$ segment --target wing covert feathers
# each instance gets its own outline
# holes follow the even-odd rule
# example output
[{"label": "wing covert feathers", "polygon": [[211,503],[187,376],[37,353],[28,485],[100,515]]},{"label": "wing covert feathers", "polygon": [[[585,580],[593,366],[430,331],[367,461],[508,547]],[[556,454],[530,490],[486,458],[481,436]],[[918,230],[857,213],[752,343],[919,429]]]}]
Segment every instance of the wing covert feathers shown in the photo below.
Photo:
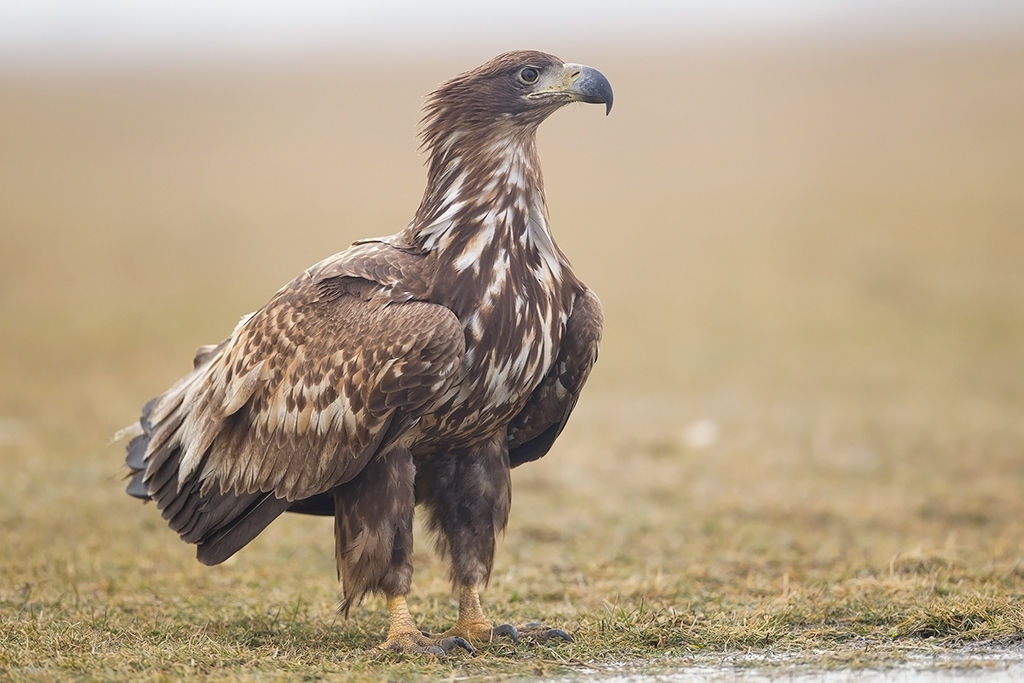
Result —
[{"label": "wing covert feathers", "polygon": [[464,332],[454,314],[444,307],[419,301],[395,302],[382,285],[340,274],[358,284],[356,297],[349,289],[324,288],[330,277],[316,282],[308,271],[277,293],[265,307],[241,321],[227,341],[198,349],[193,370],[162,395],[147,404],[129,445],[127,461],[134,474],[128,493],[154,499],[172,528],[186,541],[200,544],[199,558],[206,563],[221,562],[243,546],[293,502],[319,495],[354,477],[383,446],[385,435],[393,439],[402,432],[396,420],[411,422],[426,404],[444,393],[457,379],[465,348]]},{"label": "wing covert feathers", "polygon": [[379,292],[393,301],[423,300],[427,294],[428,281],[427,272],[433,264],[433,257],[396,247],[391,242],[392,238],[360,240],[344,252],[333,255],[306,270],[314,284],[328,289],[339,284],[339,280],[356,279],[380,284]]}]

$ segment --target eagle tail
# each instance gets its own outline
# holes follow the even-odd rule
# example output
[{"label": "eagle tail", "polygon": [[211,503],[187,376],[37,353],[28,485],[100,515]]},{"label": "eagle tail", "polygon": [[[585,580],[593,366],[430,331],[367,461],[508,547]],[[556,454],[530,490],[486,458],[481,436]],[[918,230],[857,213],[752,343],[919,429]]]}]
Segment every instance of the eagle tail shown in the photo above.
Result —
[{"label": "eagle tail", "polygon": [[139,422],[124,430],[114,437],[116,441],[127,433],[134,433],[135,435],[128,444],[125,462],[130,471],[130,480],[126,490],[129,495],[142,500],[152,500],[144,481],[146,466],[145,456],[152,434],[152,426],[148,418],[157,399],[155,398],[148,401],[141,411]]}]

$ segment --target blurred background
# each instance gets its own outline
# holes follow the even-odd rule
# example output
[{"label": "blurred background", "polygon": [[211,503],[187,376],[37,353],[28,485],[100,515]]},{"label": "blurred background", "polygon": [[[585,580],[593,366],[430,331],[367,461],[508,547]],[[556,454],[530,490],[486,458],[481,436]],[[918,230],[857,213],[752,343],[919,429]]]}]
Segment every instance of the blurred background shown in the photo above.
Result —
[{"label": "blurred background", "polygon": [[145,4],[119,0],[8,0],[1,11],[0,54],[6,67],[44,66],[89,68],[101,65],[117,68],[189,63],[208,66],[211,62],[310,57],[318,53],[345,53],[373,64],[412,54],[423,60],[442,55],[467,56],[481,49],[486,54],[533,45],[581,51],[619,47],[633,52],[658,47],[672,49],[715,42],[744,43],[753,40],[787,41],[797,39],[831,42],[840,37],[868,39],[960,35],[1018,34],[1024,19],[1024,7],[1013,0],[980,0],[971,4],[949,0],[742,0],[669,2],[664,0],[641,0],[627,4],[610,0],[498,3],[481,4],[464,0],[406,0],[329,2],[325,0],[183,1],[156,0]]},{"label": "blurred background", "polygon": [[[360,237],[395,233],[413,216],[425,179],[415,136],[421,98],[441,81],[510,48],[539,48],[601,69],[616,89],[614,112],[578,105],[555,114],[539,134],[554,233],[579,273],[606,304],[607,330],[600,360],[574,418],[551,458],[516,472],[517,501],[507,551],[534,557],[566,551],[569,537],[605,558],[621,551],[661,569],[717,562],[723,549],[767,542],[795,578],[808,557],[881,567],[907,548],[1019,566],[1024,466],[1024,3],[928,1],[520,2],[166,2],[6,0],[0,8],[0,481],[0,515],[14,560],[3,568],[8,581],[42,569],[53,538],[75,538],[94,550],[158,516],[122,495],[121,450],[105,445],[113,431],[135,420],[140,406],[188,370],[195,346],[216,342],[299,271]],[[566,499],[591,516],[560,536],[550,512]],[[187,563],[190,555],[162,528],[154,540]],[[327,530],[318,573],[329,577],[332,550]]]}]

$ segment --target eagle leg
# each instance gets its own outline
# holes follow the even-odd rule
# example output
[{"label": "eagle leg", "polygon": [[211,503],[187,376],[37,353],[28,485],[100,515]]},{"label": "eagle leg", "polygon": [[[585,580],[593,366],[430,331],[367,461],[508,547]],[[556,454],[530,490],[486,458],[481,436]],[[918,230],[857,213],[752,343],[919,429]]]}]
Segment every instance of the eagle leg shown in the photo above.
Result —
[{"label": "eagle leg", "polygon": [[475,447],[424,460],[418,464],[416,484],[417,501],[425,505],[430,528],[437,534],[437,548],[451,559],[451,579],[459,593],[459,613],[455,626],[434,638],[458,637],[477,644],[485,644],[503,636],[517,645],[522,634],[540,643],[555,636],[572,640],[564,631],[542,627],[531,622],[520,630],[509,624],[493,626],[483,613],[477,587],[486,584],[492,569],[496,536],[506,527],[511,501],[510,465],[507,440],[502,433]]},{"label": "eagle leg", "polygon": [[459,613],[455,625],[443,633],[430,637],[440,640],[455,637],[477,644],[485,644],[493,642],[496,638],[503,637],[510,639],[515,646],[521,639],[537,643],[543,643],[555,639],[561,639],[571,643],[574,639],[564,630],[549,627],[536,622],[530,622],[518,627],[507,624],[494,627],[484,614],[480,603],[478,591],[472,586],[462,586],[459,591]]},{"label": "eagle leg", "polygon": [[415,467],[409,449],[393,448],[370,461],[354,479],[333,489],[335,510],[336,559],[344,596],[342,608],[345,613],[367,593],[385,594],[390,599],[401,597],[409,593],[413,570],[412,564]]},{"label": "eagle leg", "polygon": [[404,595],[388,596],[387,602],[389,611],[389,630],[386,640],[379,648],[395,652],[406,653],[444,655],[459,647],[473,654],[474,648],[462,637],[445,635],[434,637],[425,635],[418,630],[409,613]]},{"label": "eagle leg", "polygon": [[485,616],[482,610],[477,589],[472,586],[461,586],[459,592],[459,612],[457,620],[454,626],[436,637],[441,638],[456,636],[476,644],[489,643],[499,637],[509,638],[513,644],[518,644],[519,640],[518,630],[510,624],[505,624],[495,627]]}]

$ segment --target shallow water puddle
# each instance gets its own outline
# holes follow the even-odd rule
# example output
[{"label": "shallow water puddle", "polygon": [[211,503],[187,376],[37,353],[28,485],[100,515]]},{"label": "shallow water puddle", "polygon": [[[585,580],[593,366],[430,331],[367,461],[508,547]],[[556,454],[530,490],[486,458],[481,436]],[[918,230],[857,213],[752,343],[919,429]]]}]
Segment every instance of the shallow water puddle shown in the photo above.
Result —
[{"label": "shallow water puddle", "polygon": [[743,655],[713,663],[695,663],[672,670],[653,673],[638,671],[628,665],[617,671],[610,667],[602,671],[590,670],[552,680],[547,683],[722,683],[726,682],[749,683],[965,683],[1024,683],[1024,649],[1017,647],[992,647],[984,646],[957,651],[946,651],[912,655],[901,663],[870,668],[844,669],[838,668],[816,669],[812,666],[786,664],[783,657],[756,655]]},{"label": "shallow water puddle", "polygon": [[994,668],[962,669],[917,669],[913,667],[875,670],[835,670],[817,671],[801,669],[797,670],[759,671],[730,667],[695,667],[671,673],[606,675],[600,674],[573,676],[558,679],[551,683],[578,683],[582,681],[597,683],[686,683],[735,681],[739,683],[772,683],[782,681],[791,681],[795,683],[1013,683],[1024,682],[1024,664],[1019,662]]}]

